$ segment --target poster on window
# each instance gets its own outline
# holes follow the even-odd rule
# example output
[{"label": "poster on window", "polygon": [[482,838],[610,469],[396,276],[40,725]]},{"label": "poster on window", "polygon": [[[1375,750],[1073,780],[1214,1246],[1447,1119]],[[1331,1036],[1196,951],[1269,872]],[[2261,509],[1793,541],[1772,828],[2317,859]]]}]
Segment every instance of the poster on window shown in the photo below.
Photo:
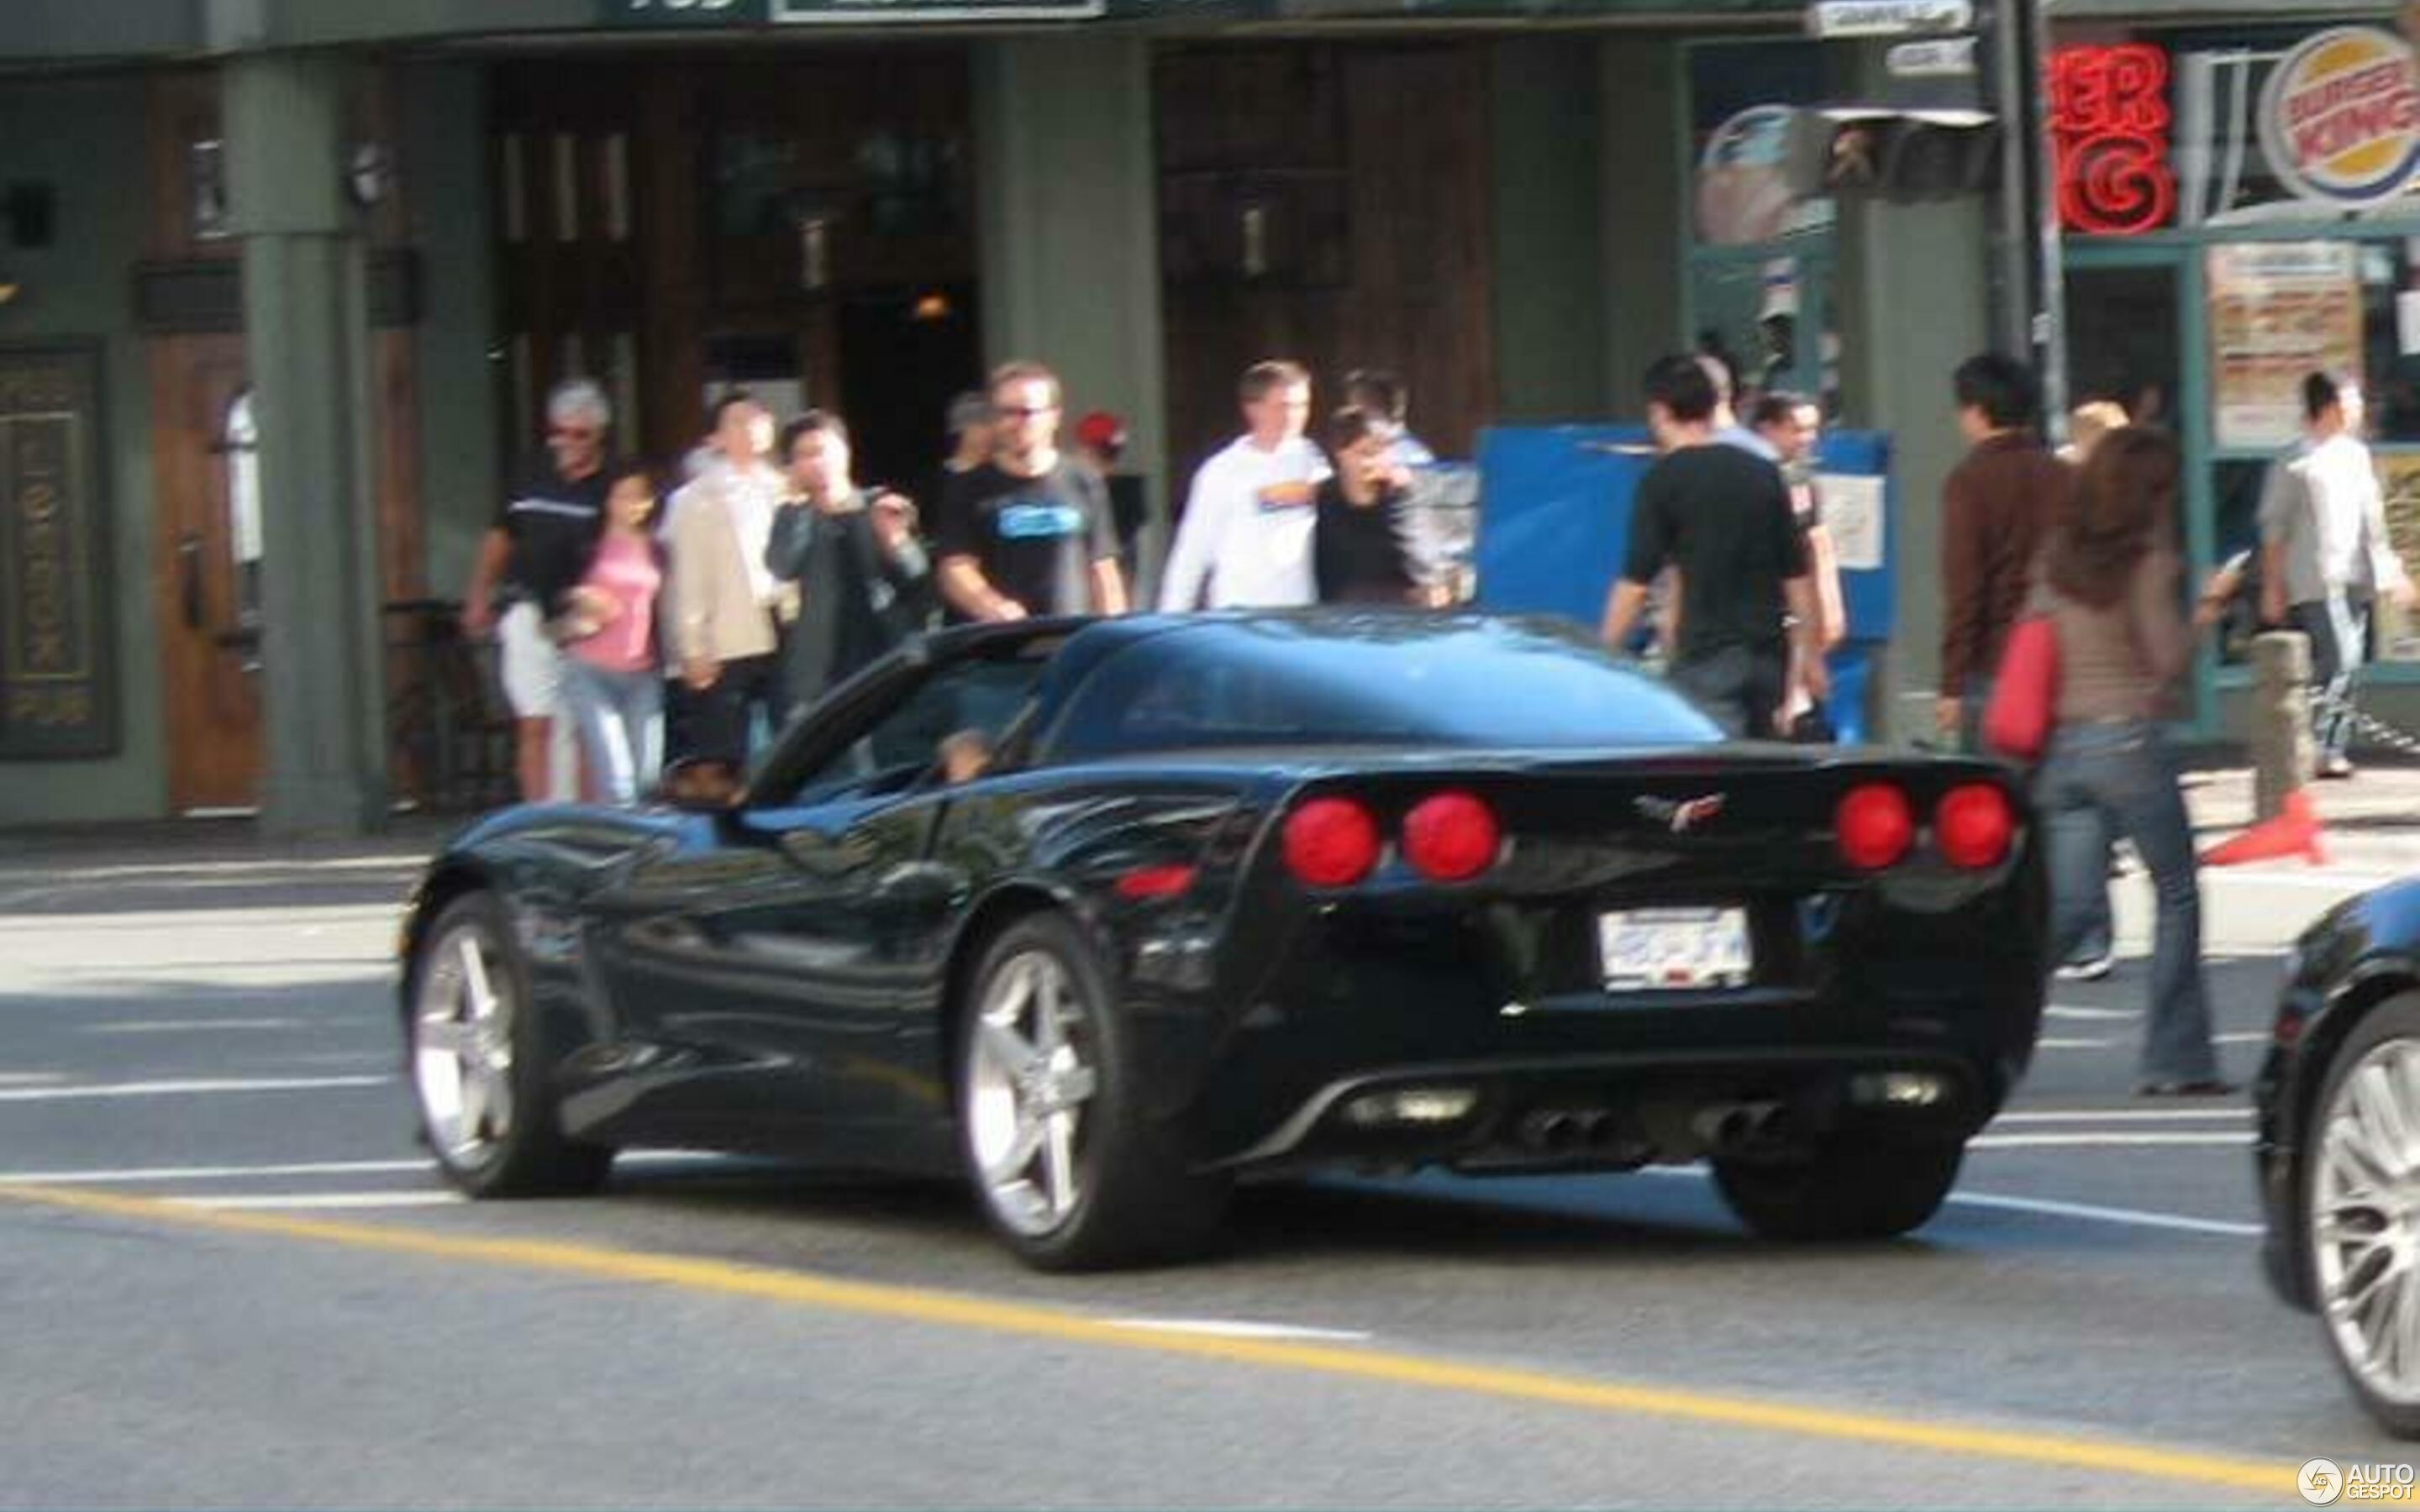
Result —
[{"label": "poster on window", "polygon": [[2308,372],[2323,369],[2358,378],[2362,376],[2363,312],[2356,247],[2347,242],[2232,243],[2208,248],[2208,308],[2211,361],[2214,440],[2219,447],[2254,449],[2287,445],[2303,432],[2300,382]]},{"label": "poster on window", "polygon": [[[2374,460],[2381,490],[2389,542],[2406,575],[2420,583],[2420,452],[2379,452]],[[2406,662],[2420,661],[2420,614],[2399,608],[2387,594],[2377,599],[2374,632],[2377,656],[2381,659]]]}]

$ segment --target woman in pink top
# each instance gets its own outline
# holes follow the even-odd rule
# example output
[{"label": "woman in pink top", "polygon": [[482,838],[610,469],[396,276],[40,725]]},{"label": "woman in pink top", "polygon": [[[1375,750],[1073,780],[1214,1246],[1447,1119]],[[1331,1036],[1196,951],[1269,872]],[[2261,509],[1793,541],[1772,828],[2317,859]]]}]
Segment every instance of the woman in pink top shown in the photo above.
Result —
[{"label": "woman in pink top", "polygon": [[662,680],[657,645],[657,607],[664,578],[663,562],[648,525],[657,504],[653,480],[644,467],[627,463],[613,473],[605,512],[605,525],[582,582],[569,594],[569,609],[558,623],[566,651],[563,666],[564,693],[600,790],[614,803],[628,806],[656,783],[661,766],[663,737]]}]

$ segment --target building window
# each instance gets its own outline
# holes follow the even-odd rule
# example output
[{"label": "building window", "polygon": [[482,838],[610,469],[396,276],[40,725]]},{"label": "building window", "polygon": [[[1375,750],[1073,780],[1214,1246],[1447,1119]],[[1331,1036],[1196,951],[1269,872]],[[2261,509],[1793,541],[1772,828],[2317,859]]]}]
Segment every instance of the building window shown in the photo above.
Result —
[{"label": "building window", "polygon": [[1692,174],[1686,334],[1693,348],[1724,360],[1741,388],[1786,388],[1820,397],[1827,413],[1838,412],[1839,343],[1833,316],[1834,206],[1829,198],[1800,198],[1792,193],[1788,169],[1790,128],[1795,110],[1820,104],[1834,93],[1826,53],[1818,43],[1795,41],[1701,44],[1689,49],[1687,72]]}]

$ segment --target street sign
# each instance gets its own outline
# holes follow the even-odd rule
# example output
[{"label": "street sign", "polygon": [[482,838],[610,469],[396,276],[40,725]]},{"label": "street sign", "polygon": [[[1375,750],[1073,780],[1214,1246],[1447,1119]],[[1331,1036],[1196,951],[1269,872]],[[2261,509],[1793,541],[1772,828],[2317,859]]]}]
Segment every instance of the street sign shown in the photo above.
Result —
[{"label": "street sign", "polygon": [[1106,14],[1106,0],[770,0],[769,19],[775,23],[855,23],[1012,21],[1059,21],[1097,19]]},{"label": "street sign", "polygon": [[795,24],[881,25],[935,23],[1072,21],[1098,19],[1109,13],[1109,0],[597,0],[600,21],[609,25],[702,27]]},{"label": "street sign", "polygon": [[690,26],[759,23],[764,20],[766,0],[598,0],[599,19],[607,24]]},{"label": "street sign", "polygon": [[1823,40],[1894,37],[1966,31],[1974,25],[1974,9],[1971,0],[1818,0],[1807,12],[1807,30]]},{"label": "street sign", "polygon": [[1889,49],[1885,57],[1886,73],[1895,78],[1972,77],[1976,72],[1977,38],[1969,36],[1941,39],[1898,43]]}]

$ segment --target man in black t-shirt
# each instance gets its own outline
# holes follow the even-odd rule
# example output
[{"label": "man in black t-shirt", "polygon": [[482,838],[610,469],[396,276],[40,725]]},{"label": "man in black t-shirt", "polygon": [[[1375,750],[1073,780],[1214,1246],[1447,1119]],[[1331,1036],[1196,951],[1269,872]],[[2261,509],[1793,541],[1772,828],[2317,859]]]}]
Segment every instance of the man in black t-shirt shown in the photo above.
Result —
[{"label": "man in black t-shirt", "polygon": [[1648,418],[1664,455],[1641,481],[1635,500],[1625,564],[1607,599],[1603,636],[1616,649],[1625,644],[1647,601],[1648,586],[1667,566],[1676,567],[1681,580],[1680,628],[1669,678],[1735,736],[1769,738],[1786,690],[1792,638],[1800,640],[1807,688],[1819,700],[1828,695],[1828,677],[1813,640],[1819,614],[1806,553],[1780,471],[1769,461],[1716,440],[1713,423],[1717,397],[1713,384],[1695,359],[1676,355],[1652,366],[1646,379]]},{"label": "man in black t-shirt", "polygon": [[1057,452],[1061,386],[1047,367],[1015,362],[995,372],[990,389],[995,419],[995,451],[991,461],[948,481],[936,533],[940,588],[954,618],[1001,622],[1040,615],[1125,612],[1127,602],[1115,527],[1098,474]]},{"label": "man in black t-shirt", "polygon": [[544,627],[586,571],[599,532],[609,476],[603,461],[612,408],[598,386],[577,378],[559,384],[549,395],[547,446],[551,456],[507,496],[485,539],[465,599],[463,627],[474,639],[494,631],[500,640],[502,683],[517,718],[517,779],[524,801],[577,795],[556,779],[565,765],[553,757],[561,653]]}]

